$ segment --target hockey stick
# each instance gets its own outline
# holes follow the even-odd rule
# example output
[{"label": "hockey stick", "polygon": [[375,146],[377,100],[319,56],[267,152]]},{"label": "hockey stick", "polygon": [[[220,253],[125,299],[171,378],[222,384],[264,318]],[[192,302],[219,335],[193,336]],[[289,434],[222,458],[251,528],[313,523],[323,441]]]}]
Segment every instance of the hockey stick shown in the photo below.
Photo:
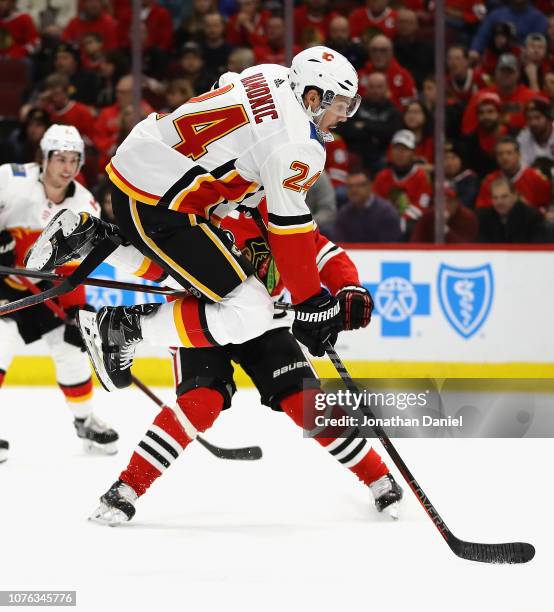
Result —
[{"label": "hockey stick", "polygon": [[[535,554],[535,549],[532,544],[519,542],[494,544],[468,542],[459,539],[452,533],[412,474],[383,429],[376,425],[372,429],[428,515],[454,554],[463,559],[488,563],[499,563],[510,564],[525,563],[532,560]],[[336,370],[348,389],[355,394],[360,394],[345,366],[332,345],[328,343],[326,350],[327,354]],[[375,417],[369,407],[361,403],[360,409],[364,415],[375,422]],[[275,308],[282,310],[291,310],[294,308],[289,304],[276,303]]]},{"label": "hockey stick", "polygon": [[[85,277],[80,284],[105,288],[109,288],[156,294],[166,295],[178,297],[188,295],[184,290],[181,292],[168,287],[153,286],[105,279]],[[31,270],[24,268],[20,268],[0,266],[0,276],[16,275],[20,277],[34,278],[41,280],[45,280],[56,283],[63,283],[68,277],[52,273],[35,270]]]},{"label": "hockey stick", "polygon": [[[262,456],[262,452],[261,448],[257,446],[233,449],[229,449],[221,448],[212,444],[198,435],[196,438],[200,444],[217,457],[223,459],[246,460],[259,460]],[[133,375],[132,380],[135,385],[161,408],[167,407],[145,384]],[[67,313],[56,303],[48,298],[44,303],[47,307],[63,321],[67,321]],[[29,291],[36,295],[43,293],[34,283],[25,277],[17,276],[17,280],[22,284],[26,286]]]},{"label": "hockey stick", "polygon": [[[219,447],[212,444],[197,434],[196,440],[215,456],[221,459],[238,460],[258,460],[262,458],[262,449],[258,446],[244,447],[231,449]],[[161,408],[169,408],[166,404],[153,393],[150,389],[134,376],[132,376],[132,380],[135,385]]]},{"label": "hockey stick", "polygon": [[69,292],[76,288],[84,279],[90,273],[107,257],[119,246],[122,239],[116,236],[112,236],[103,240],[89,253],[73,273],[64,279],[59,285],[38,294],[34,294],[0,306],[0,316],[41,303]]}]

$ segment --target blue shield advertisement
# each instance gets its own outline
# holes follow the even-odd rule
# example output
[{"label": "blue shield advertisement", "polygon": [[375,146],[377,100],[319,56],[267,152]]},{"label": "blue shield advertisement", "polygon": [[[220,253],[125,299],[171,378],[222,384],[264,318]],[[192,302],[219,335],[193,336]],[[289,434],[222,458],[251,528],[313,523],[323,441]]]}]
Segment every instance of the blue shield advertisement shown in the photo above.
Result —
[{"label": "blue shield advertisement", "polygon": [[442,310],[454,330],[464,338],[468,339],[480,329],[488,316],[493,301],[494,286],[492,269],[490,264],[471,268],[461,268],[441,263],[438,275],[438,295]]}]

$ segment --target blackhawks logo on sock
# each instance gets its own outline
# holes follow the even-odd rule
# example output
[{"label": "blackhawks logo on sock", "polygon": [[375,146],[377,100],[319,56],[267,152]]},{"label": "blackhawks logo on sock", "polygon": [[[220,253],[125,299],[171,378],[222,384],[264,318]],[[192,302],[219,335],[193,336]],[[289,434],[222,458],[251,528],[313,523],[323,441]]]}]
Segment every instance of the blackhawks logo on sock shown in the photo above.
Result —
[{"label": "blackhawks logo on sock", "polygon": [[271,254],[268,244],[262,237],[257,238],[252,238],[247,240],[242,251],[245,256],[254,267],[256,276],[266,287],[271,296],[279,283],[280,275],[275,264],[274,258]]}]

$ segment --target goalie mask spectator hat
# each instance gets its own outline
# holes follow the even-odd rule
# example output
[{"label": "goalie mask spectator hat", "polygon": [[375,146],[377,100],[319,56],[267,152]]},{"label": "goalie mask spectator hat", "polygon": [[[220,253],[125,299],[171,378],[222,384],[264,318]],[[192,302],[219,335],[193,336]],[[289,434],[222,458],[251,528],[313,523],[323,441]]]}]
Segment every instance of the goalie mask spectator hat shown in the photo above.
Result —
[{"label": "goalie mask spectator hat", "polygon": [[391,145],[402,145],[411,150],[415,150],[416,146],[415,134],[409,130],[404,129],[396,132],[392,138]]}]

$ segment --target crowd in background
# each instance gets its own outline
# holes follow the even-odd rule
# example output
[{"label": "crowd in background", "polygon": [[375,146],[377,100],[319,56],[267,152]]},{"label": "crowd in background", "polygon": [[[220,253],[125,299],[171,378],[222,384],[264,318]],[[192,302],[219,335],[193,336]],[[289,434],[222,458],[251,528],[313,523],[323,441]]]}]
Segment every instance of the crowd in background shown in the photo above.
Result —
[{"label": "crowd in background", "polygon": [[[445,237],[447,243],[482,242],[509,243],[552,242],[554,234],[553,180],[554,172],[554,2],[550,0],[446,0],[446,60]],[[335,240],[346,242],[434,241],[433,175],[434,157],[433,120],[436,96],[433,36],[434,0],[303,0],[294,8],[294,52],[322,43],[344,54],[358,70],[362,102],[356,116],[337,128],[334,141],[327,145],[326,171],[308,193],[307,202],[322,231]],[[50,123],[74,124],[86,141],[86,161],[80,180],[97,195],[106,218],[111,218],[110,195],[103,168],[134,124],[130,56],[131,0],[0,0],[0,163],[23,163],[38,160],[40,138]],[[141,23],[143,62],[141,115],[172,111],[192,97],[209,89],[224,71],[240,71],[259,62],[285,64],[283,3],[275,0],[142,0]]]}]

